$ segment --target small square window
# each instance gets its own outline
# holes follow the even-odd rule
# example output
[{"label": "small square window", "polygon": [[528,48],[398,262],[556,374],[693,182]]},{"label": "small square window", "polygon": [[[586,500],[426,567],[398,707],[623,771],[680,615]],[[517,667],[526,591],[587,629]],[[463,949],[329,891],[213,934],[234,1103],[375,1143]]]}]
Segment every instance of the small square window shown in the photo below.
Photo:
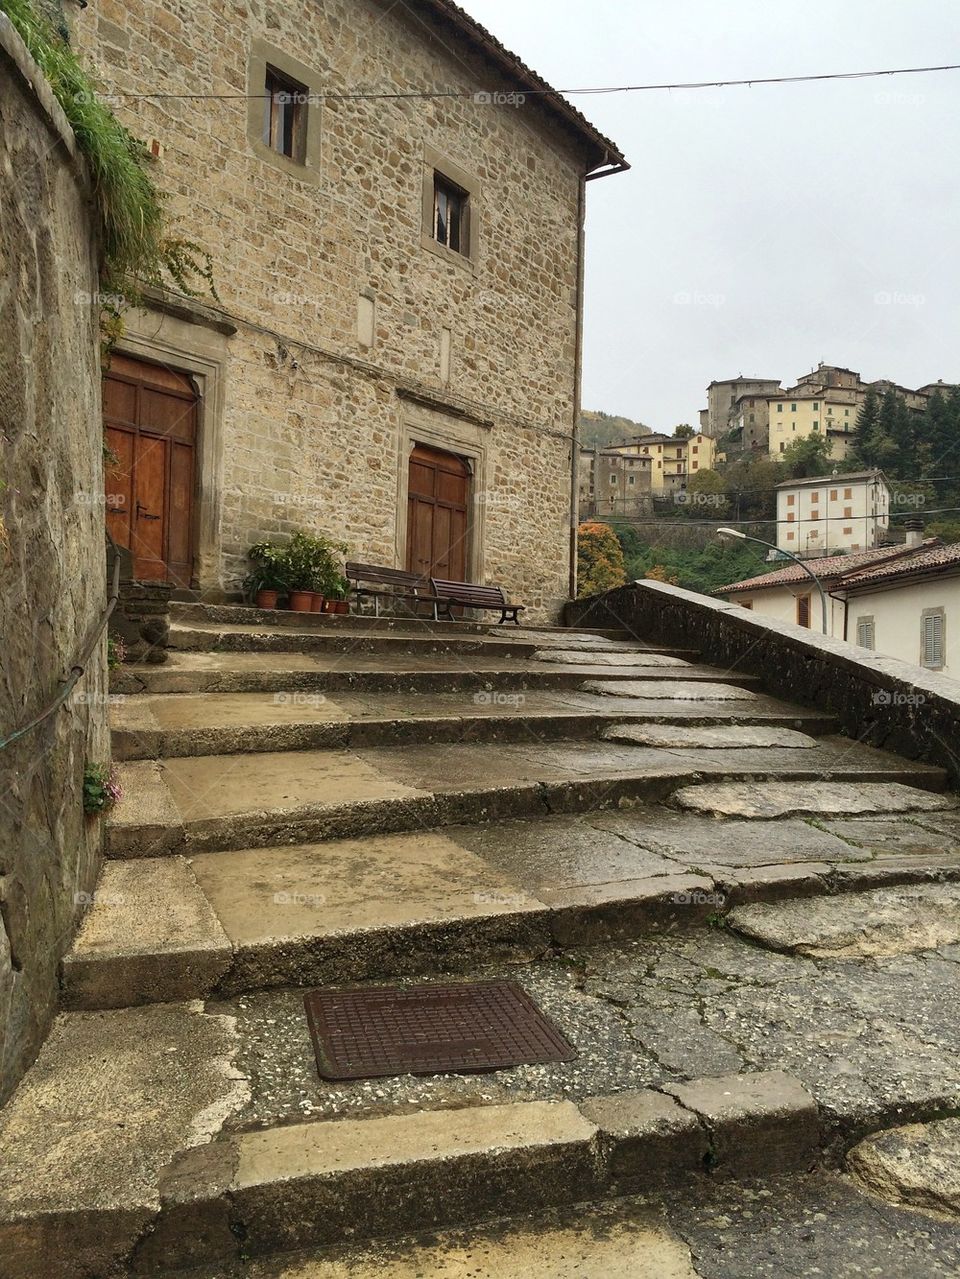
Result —
[{"label": "small square window", "polygon": [[844,499],[848,500],[852,498],[852,488],[844,488]]},{"label": "small square window", "polygon": [[469,193],[446,178],[438,172],[434,173],[433,238],[440,244],[456,252],[467,255],[469,251],[468,215],[469,205]]},{"label": "small square window", "polygon": [[798,403],[795,402],[791,403],[791,411],[796,413],[797,409],[797,404]]},{"label": "small square window", "polygon": [[819,406],[818,402],[814,402],[813,401],[812,406],[813,411],[818,411],[819,407]]},{"label": "small square window", "polygon": [[829,501],[833,502],[837,501],[838,497],[838,491],[834,489],[830,490],[829,497]]},{"label": "small square window", "polygon": [[304,85],[282,74],[271,66],[267,65],[265,79],[263,142],[273,150],[297,163],[304,163],[305,158],[307,101],[308,90]]},{"label": "small square window", "polygon": [[812,504],[819,504],[819,492],[813,492],[810,496],[810,500]]},{"label": "small square window", "polygon": [[842,531],[843,535],[847,536],[852,535],[852,527],[844,527]]},{"label": "small square window", "polygon": [[843,518],[852,518],[852,507],[844,507],[843,514]]},{"label": "small square window", "polygon": [[777,405],[777,412],[782,414],[783,410],[783,405],[779,403]]}]

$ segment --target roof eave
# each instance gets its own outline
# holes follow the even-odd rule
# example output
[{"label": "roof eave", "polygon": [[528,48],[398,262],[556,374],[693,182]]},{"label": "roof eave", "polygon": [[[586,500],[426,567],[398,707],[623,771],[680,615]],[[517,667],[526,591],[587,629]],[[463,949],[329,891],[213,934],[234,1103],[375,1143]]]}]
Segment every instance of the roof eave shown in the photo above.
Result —
[{"label": "roof eave", "polygon": [[631,166],[615,144],[601,133],[553,87],[506,48],[488,31],[451,0],[420,0],[421,4],[456,27],[463,35],[507,74],[518,81],[517,89],[536,90],[538,101],[562,119],[593,154],[585,174],[587,181],[628,170]]}]

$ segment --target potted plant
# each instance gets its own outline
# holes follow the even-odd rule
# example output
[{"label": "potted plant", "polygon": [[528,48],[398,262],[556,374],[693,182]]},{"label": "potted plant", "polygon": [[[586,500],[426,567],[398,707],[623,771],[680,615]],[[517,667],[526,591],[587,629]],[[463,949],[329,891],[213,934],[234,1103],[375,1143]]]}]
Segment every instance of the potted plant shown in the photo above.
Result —
[{"label": "potted plant", "polygon": [[349,582],[340,573],[335,578],[328,587],[328,594],[324,606],[324,611],[329,613],[344,614],[349,613],[349,605],[347,597],[349,593]]},{"label": "potted plant", "polygon": [[253,595],[258,608],[272,609],[277,607],[279,596],[287,592],[290,585],[289,569],[285,544],[273,542],[264,542],[254,545],[248,552],[248,558],[254,563],[254,569],[245,580],[244,585],[248,595]]},{"label": "potted plant", "polygon": [[[325,607],[326,598],[341,579],[340,558],[346,549],[345,545],[324,536],[297,532],[291,538],[286,548],[288,569],[293,592],[311,595],[309,603],[304,600],[302,605],[314,611],[320,611]],[[295,606],[291,598],[291,608]]]}]

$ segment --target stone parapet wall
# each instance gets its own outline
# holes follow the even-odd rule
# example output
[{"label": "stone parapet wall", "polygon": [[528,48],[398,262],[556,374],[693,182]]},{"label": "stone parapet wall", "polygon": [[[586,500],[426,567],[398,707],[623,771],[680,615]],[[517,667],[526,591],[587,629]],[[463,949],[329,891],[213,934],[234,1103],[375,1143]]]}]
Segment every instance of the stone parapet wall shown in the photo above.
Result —
[{"label": "stone parapet wall", "polygon": [[589,599],[568,602],[564,613],[567,624],[600,627],[623,626],[644,641],[699,650],[704,661],[723,669],[759,675],[770,695],[827,711],[837,716],[844,732],[855,740],[947,768],[953,787],[960,789],[960,682],[900,660],[876,655],[856,646],[786,622],[764,618],[736,604],[726,603],[661,582],[639,581]]},{"label": "stone parapet wall", "polygon": [[[30,721],[51,702],[95,629],[106,602],[103,544],[102,440],[97,309],[89,304],[98,287],[96,244],[91,226],[88,181],[66,118],[6,17],[0,13],[0,260],[6,265],[5,291],[0,292],[0,637],[0,740]],[[54,716],[0,752],[0,1099],[7,1096],[37,1052],[57,1008],[59,959],[69,944],[84,903],[95,888],[100,856],[99,824],[83,817],[81,795],[84,763],[109,760],[105,713],[106,639],[97,647],[70,699]]]}]

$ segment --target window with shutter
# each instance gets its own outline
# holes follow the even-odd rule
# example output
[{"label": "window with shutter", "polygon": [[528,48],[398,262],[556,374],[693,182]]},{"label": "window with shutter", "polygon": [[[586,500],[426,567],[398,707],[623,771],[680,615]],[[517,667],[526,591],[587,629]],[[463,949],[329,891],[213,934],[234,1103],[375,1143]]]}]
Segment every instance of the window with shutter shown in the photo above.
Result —
[{"label": "window with shutter", "polygon": [[944,664],[944,614],[942,609],[924,610],[921,620],[921,666],[930,669],[941,669]]},{"label": "window with shutter", "polygon": [[806,627],[810,627],[810,604],[811,598],[809,594],[805,594],[797,597],[797,623],[801,626]]},{"label": "window with shutter", "polygon": [[873,617],[860,617],[857,621],[857,644],[867,649],[875,650],[875,621]]}]

